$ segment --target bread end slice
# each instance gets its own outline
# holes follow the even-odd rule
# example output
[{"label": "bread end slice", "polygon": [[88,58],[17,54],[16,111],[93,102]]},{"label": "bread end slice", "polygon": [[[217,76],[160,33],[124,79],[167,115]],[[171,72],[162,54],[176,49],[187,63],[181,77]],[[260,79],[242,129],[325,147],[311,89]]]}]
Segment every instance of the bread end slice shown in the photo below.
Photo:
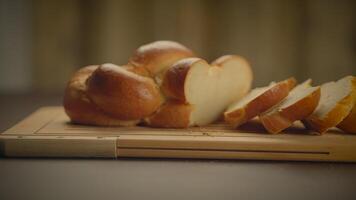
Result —
[{"label": "bread end slice", "polygon": [[321,95],[319,103],[317,107],[311,115],[304,120],[302,120],[305,126],[310,129],[314,130],[320,134],[324,133],[330,128],[336,126],[348,116],[353,107],[355,101],[356,93],[356,78],[352,76],[348,76],[341,79],[336,82],[332,82],[326,83],[321,86]]},{"label": "bread end slice", "polygon": [[356,134],[356,100],[353,108],[349,115],[340,123],[339,123],[337,127],[344,131],[349,133],[353,133]]}]

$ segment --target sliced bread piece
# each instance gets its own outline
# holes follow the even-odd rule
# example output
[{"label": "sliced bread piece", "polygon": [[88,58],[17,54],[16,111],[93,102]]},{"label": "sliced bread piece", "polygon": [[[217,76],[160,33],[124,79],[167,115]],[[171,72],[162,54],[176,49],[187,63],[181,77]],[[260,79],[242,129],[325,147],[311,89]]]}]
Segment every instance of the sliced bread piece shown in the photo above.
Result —
[{"label": "sliced bread piece", "polygon": [[266,87],[257,88],[251,91],[244,97],[240,100],[230,105],[224,114],[224,120],[233,126],[237,127],[260,114],[266,111],[270,108],[278,103],[286,97],[291,89],[296,85],[296,81],[293,77],[288,79],[277,83],[272,83]]},{"label": "sliced bread piece", "polygon": [[346,132],[351,133],[356,133],[356,99],[352,110],[348,116],[340,123],[339,123],[337,127]]},{"label": "sliced bread piece", "polygon": [[310,115],[314,111],[318,104],[320,97],[320,87],[311,87],[311,81],[310,79],[298,85],[289,93],[287,97],[278,104],[274,106],[266,112],[261,114],[259,117],[263,125],[269,133],[278,133],[287,128],[291,126],[295,121],[303,119]]},{"label": "sliced bread piece", "polygon": [[355,101],[356,91],[356,78],[352,76],[347,76],[335,82],[330,82],[326,83],[321,86],[321,95],[319,103],[317,107],[312,114],[303,121],[306,127],[316,131],[321,134],[328,130],[329,128],[337,126],[338,124],[346,118],[352,109]]}]

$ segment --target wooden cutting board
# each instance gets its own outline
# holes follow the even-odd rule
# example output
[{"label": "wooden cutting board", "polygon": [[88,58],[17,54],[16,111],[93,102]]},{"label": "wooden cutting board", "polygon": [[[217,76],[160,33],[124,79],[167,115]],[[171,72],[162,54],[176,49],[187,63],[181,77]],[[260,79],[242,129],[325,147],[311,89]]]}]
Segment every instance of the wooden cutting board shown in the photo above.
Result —
[{"label": "wooden cutting board", "polygon": [[267,134],[258,122],[250,122],[238,130],[234,130],[222,123],[203,127],[195,127],[187,129],[163,129],[143,127],[102,127],[75,125],[70,123],[68,118],[65,114],[62,107],[45,107],[38,110],[17,124],[0,135],[0,151],[2,155],[12,157],[118,157],[151,157],[233,159],[288,160],[323,161],[339,161],[356,162],[356,135],[345,134],[335,128],[324,135],[320,136],[313,135],[298,124],[294,127],[287,130],[283,134],[273,135]]}]

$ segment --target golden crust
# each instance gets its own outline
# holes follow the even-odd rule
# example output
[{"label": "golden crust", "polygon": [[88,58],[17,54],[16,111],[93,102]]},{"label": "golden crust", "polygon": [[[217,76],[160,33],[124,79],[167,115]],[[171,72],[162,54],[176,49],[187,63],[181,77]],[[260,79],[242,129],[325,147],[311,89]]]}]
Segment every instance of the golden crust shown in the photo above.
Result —
[{"label": "golden crust", "polygon": [[106,113],[107,113],[116,118],[122,120],[137,120],[149,116],[157,110],[161,104],[162,99],[161,98],[159,89],[151,78],[140,76],[125,69],[112,64],[104,64],[97,68],[88,79],[87,84],[88,86],[87,93],[91,100]]},{"label": "golden crust", "polygon": [[170,41],[155,41],[157,42],[150,43],[142,46],[137,49],[129,60],[129,64],[138,67],[144,67],[153,77],[162,71],[163,71],[172,65],[172,64],[181,59],[194,56],[192,51],[186,47],[176,42]]},{"label": "golden crust", "polygon": [[175,128],[184,128],[189,127],[190,123],[190,115],[192,110],[192,106],[191,105],[180,102],[179,101],[169,100],[163,105],[161,107],[157,112],[148,118],[146,119],[146,123],[150,126],[154,127]]},{"label": "golden crust", "polygon": [[138,121],[125,121],[119,120],[108,115],[104,113],[94,104],[91,101],[86,94],[86,90],[87,88],[85,83],[87,79],[98,67],[97,65],[91,65],[93,66],[88,66],[81,69],[76,72],[68,83],[65,92],[63,102],[64,107],[65,111],[70,118],[73,123],[85,124],[87,125],[110,126],[130,126],[134,125],[138,123]]},{"label": "golden crust", "polygon": [[341,123],[341,124],[345,126],[345,123],[352,128],[354,123],[355,125],[355,121],[348,121],[349,119],[343,124],[342,122],[350,113],[355,103],[356,99],[356,78],[354,77],[353,76],[352,83],[353,88],[352,90],[349,95],[348,95],[341,100],[342,101],[337,102],[336,106],[323,118],[322,119],[317,117],[318,116],[311,115],[307,118],[304,120],[302,120],[303,124],[308,128],[314,130],[320,134],[322,134],[328,130],[328,129],[336,126]]},{"label": "golden crust", "polygon": [[[165,70],[169,68],[172,64],[180,59],[193,56],[193,52],[184,46],[178,43],[170,41],[157,41],[140,47],[136,50],[134,55],[130,59],[128,64],[120,68],[111,64],[106,64],[99,66],[90,66],[83,68],[76,72],[67,86],[63,102],[66,112],[73,122],[84,124],[101,125],[131,125],[136,124],[142,119],[151,115],[158,110],[163,101],[162,95],[158,85],[160,80],[155,80],[164,76]],[[178,106],[168,106],[172,108]]]},{"label": "golden crust", "polygon": [[126,70],[134,73],[138,75],[146,77],[150,77],[150,75],[148,71],[147,72],[146,68],[142,67],[138,67],[131,65],[125,65],[121,67],[125,69],[126,69]]},{"label": "golden crust", "polygon": [[351,133],[356,133],[356,77],[353,78],[353,82],[354,90],[353,88],[354,101],[353,108],[346,118],[340,123],[339,123],[337,127],[346,132]]},{"label": "golden crust", "polygon": [[251,119],[264,112],[281,101],[288,95],[291,88],[295,86],[296,82],[295,78],[289,78],[289,79],[279,82],[271,88],[245,105],[244,107],[237,109],[233,111],[225,112],[224,115],[224,120],[233,126],[237,127]]},{"label": "golden crust", "polygon": [[350,110],[349,105],[353,102],[353,98],[349,95],[346,97],[341,101],[329,112],[325,118],[321,119],[317,117],[312,115],[310,116],[306,119],[302,120],[303,124],[309,129],[314,130],[321,134],[322,134],[328,130],[328,129],[337,125],[350,113]]},{"label": "golden crust", "polygon": [[351,133],[356,133],[356,100],[353,107],[353,108],[349,115],[340,123],[339,123],[337,127],[346,132]]},{"label": "golden crust", "polygon": [[185,80],[191,67],[197,62],[204,62],[207,64],[203,59],[197,58],[186,58],[177,62],[171,67],[167,70],[163,78],[163,81],[161,87],[163,93],[166,97],[175,99],[184,102],[186,102],[185,91]]},{"label": "golden crust", "polygon": [[[190,117],[192,110],[192,105],[187,104],[184,90],[187,74],[189,77],[189,71],[195,62],[204,62],[208,65],[203,59],[193,58],[193,52],[184,46],[178,43],[170,41],[159,41],[144,45],[138,48],[130,59],[127,65],[120,67],[110,64],[104,64],[100,66],[91,67],[90,73],[82,74],[87,68],[80,70],[74,75],[73,79],[81,79],[81,84],[74,85],[70,83],[66,90],[64,101],[65,108],[72,121],[77,123],[97,125],[131,125],[137,123],[144,118],[150,126],[163,127],[170,127],[181,128],[190,126]],[[249,66],[243,58],[236,56],[223,56],[212,63],[217,66],[221,66],[231,58],[237,58],[244,62]],[[164,102],[163,96],[168,99]],[[182,59],[186,61],[179,62]]]},{"label": "golden crust", "polygon": [[260,120],[269,133],[278,133],[283,130],[291,126],[295,121],[303,119],[309,116],[314,111],[318,104],[320,97],[320,87],[315,90],[307,96],[291,105],[287,107],[272,113],[268,113],[260,115]]}]

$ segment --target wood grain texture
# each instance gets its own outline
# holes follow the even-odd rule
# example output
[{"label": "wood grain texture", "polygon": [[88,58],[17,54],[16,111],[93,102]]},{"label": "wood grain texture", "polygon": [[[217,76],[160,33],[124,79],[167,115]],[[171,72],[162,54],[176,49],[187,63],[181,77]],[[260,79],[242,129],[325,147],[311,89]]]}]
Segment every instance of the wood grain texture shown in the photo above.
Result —
[{"label": "wood grain texture", "polygon": [[260,124],[253,121],[236,130],[229,127],[224,124],[215,124],[204,127],[193,127],[185,129],[163,129],[144,127],[99,127],[70,124],[61,107],[47,107],[38,110],[21,122],[3,133],[0,137],[1,154],[6,156],[39,157],[153,157],[176,158],[200,158],[223,159],[250,159],[273,160],[295,160],[318,161],[341,161],[356,162],[356,136],[345,134],[335,128],[322,136],[316,136],[307,131],[299,124],[284,131],[285,134],[273,135],[267,134]]},{"label": "wood grain texture", "polygon": [[78,136],[10,136],[2,136],[1,139],[2,153],[7,156],[12,157],[110,157],[114,158],[117,157],[116,152],[116,137],[93,137],[86,136],[84,137]]},{"label": "wood grain texture", "polygon": [[33,134],[35,133],[52,120],[53,120],[58,112],[58,109],[54,107],[45,107],[47,108],[42,108],[36,111],[28,117],[27,117],[11,128],[5,131],[3,134],[22,134],[26,135]]}]

